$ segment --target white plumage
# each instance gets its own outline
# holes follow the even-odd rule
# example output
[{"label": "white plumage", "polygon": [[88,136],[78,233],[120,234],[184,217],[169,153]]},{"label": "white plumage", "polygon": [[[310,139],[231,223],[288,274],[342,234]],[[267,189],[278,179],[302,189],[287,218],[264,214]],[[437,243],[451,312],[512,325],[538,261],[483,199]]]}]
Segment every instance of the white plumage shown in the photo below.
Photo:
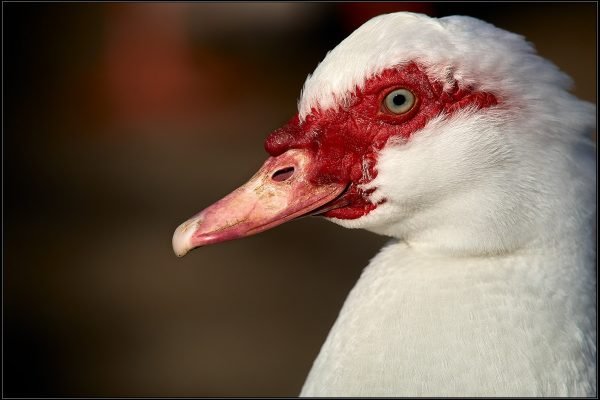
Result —
[{"label": "white plumage", "polygon": [[[596,349],[595,148],[589,137],[595,126],[595,106],[569,95],[571,79],[537,53],[522,37],[469,17],[431,18],[410,12],[378,16],[366,23],[331,51],[305,83],[299,103],[299,118],[269,137],[266,148],[272,155],[250,182],[178,227],[173,239],[175,252],[181,256],[194,247],[254,234],[312,210],[343,210],[361,203],[347,193],[350,187],[373,207],[362,214],[340,213],[332,221],[346,227],[367,229],[393,238],[366,268],[349,295],[302,389],[302,396],[596,396]],[[395,132],[413,121],[387,123],[390,117],[375,104],[371,114],[351,108],[379,97],[360,98],[367,81],[390,69],[399,71],[416,62],[430,81],[442,88],[437,101],[453,89],[492,94],[497,101],[483,106],[460,106],[456,111],[434,114],[409,135],[392,135],[376,153],[343,171],[343,164],[366,149],[358,131],[347,138],[349,149],[326,135],[350,135],[349,130],[366,129],[370,135],[380,129]],[[337,151],[341,173],[315,167],[327,157],[324,142]],[[368,163],[376,159],[374,180]],[[415,107],[414,117],[425,112]],[[330,119],[319,125],[319,118]]]},{"label": "white plumage", "polygon": [[523,38],[469,17],[432,18],[407,12],[378,16],[359,28],[330,53],[307,80],[299,104],[300,116],[305,115],[314,107],[328,108],[344,106],[355,86],[388,67],[416,60],[427,67],[428,74],[445,83],[453,79],[496,94],[501,100],[498,107],[464,111],[450,118],[435,118],[407,142],[389,143],[380,153],[377,178],[368,185],[374,189],[373,200],[388,199],[369,214],[356,220],[331,220],[350,228],[365,228],[394,238],[370,263],[351,292],[302,389],[302,396],[562,396],[567,395],[592,396],[596,395],[596,275],[594,267],[595,169],[594,148],[587,137],[595,126],[595,107],[568,94],[570,79],[547,60],[541,59]]}]

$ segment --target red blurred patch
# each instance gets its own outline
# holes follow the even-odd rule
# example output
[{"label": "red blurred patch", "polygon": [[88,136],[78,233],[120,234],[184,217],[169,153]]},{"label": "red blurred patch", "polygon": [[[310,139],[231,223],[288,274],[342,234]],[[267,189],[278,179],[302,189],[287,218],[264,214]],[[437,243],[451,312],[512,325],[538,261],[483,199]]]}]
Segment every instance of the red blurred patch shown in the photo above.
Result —
[{"label": "red blurred patch", "polygon": [[408,12],[422,13],[430,16],[434,16],[434,7],[432,3],[406,2],[351,2],[347,3],[339,3],[338,6],[344,26],[349,32],[353,31],[372,18],[379,15],[403,11]]},{"label": "red blurred patch", "polygon": [[126,5],[114,8],[108,27],[108,37],[106,47],[106,73],[109,95],[117,118],[128,120],[145,118],[149,115],[161,116],[175,114],[190,102],[195,86],[195,80],[191,49],[188,42],[182,19],[182,8],[171,4],[167,7],[156,5]]},{"label": "red blurred patch", "polygon": [[231,81],[231,69],[225,60],[193,41],[190,23],[187,17],[190,5],[184,3],[154,4],[114,4],[107,18],[106,41],[102,73],[105,86],[102,90],[107,98],[111,116],[115,123],[122,125],[141,123],[145,125],[159,121],[171,123],[175,121],[192,121],[223,106],[223,82]]}]

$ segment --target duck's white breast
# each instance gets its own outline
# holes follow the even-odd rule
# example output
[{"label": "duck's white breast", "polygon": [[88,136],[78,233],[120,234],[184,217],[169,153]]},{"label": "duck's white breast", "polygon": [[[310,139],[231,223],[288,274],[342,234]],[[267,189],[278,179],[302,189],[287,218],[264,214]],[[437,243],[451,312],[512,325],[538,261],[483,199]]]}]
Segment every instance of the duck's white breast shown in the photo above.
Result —
[{"label": "duck's white breast", "polygon": [[429,256],[397,242],[389,245],[372,261],[349,296],[313,367],[302,391],[302,396],[341,396],[386,395],[390,396],[579,395],[594,395],[596,391],[595,372],[595,311],[584,276],[593,281],[592,262],[588,260],[588,269],[577,268],[584,260],[575,256],[567,274],[549,264],[563,258],[550,254],[526,254],[497,257],[467,257],[453,258]]}]

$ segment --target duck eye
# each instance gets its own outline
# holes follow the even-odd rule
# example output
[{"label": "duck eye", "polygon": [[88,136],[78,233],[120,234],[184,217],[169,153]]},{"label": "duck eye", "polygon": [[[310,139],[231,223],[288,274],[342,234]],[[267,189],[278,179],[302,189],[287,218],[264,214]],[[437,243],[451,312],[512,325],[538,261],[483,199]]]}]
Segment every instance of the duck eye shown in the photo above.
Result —
[{"label": "duck eye", "polygon": [[384,104],[386,109],[390,112],[396,114],[401,114],[405,113],[410,110],[413,106],[415,102],[415,97],[412,92],[406,89],[398,89],[391,92],[385,97]]}]

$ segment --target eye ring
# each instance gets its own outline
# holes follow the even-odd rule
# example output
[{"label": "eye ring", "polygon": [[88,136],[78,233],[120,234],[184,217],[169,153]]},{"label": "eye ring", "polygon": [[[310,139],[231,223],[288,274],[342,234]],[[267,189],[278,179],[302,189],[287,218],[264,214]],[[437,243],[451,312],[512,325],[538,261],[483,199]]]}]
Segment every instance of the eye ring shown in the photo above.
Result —
[{"label": "eye ring", "polygon": [[386,110],[392,113],[397,115],[406,113],[414,106],[416,98],[414,94],[407,89],[402,88],[394,90],[385,96],[383,103]]}]

